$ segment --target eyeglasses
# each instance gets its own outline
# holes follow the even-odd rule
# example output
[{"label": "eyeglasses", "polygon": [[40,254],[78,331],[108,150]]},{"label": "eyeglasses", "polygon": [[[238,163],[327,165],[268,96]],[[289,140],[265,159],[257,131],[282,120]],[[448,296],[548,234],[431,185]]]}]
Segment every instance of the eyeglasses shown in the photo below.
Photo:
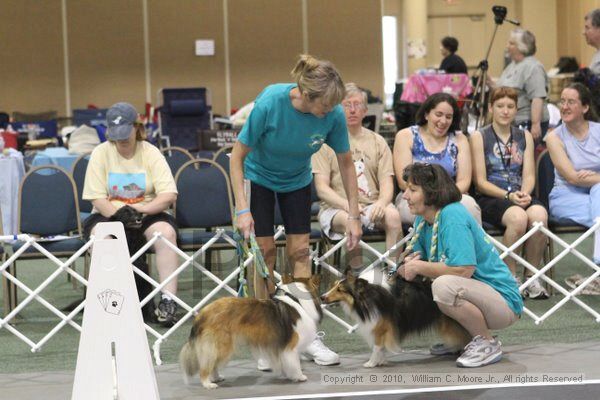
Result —
[{"label": "eyeglasses", "polygon": [[360,102],[356,101],[358,102],[342,102],[342,106],[346,109],[351,110],[349,109],[354,109],[356,110],[364,108],[364,103]]},{"label": "eyeglasses", "polygon": [[572,99],[560,99],[559,104],[560,106],[564,106],[566,105],[570,107],[577,105],[581,102],[580,101]]}]

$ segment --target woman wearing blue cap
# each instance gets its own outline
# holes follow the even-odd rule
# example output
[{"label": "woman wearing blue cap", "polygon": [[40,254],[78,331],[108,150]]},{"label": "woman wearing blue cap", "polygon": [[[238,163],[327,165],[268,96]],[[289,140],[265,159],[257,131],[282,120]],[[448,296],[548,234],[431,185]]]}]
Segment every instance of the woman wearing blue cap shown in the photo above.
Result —
[{"label": "woman wearing blue cap", "polygon": [[[352,249],[357,245],[362,233],[357,196],[357,186],[355,169],[351,155],[344,111],[340,105],[345,93],[344,83],[332,63],[302,54],[291,73],[295,83],[284,83],[267,86],[257,97],[255,105],[234,146],[231,157],[231,173],[236,205],[237,227],[246,238],[254,233],[271,274],[275,263],[274,224],[275,196],[278,201],[286,232],[286,249],[295,279],[306,279],[311,277],[311,266],[309,256],[309,246],[311,195],[311,156],[318,151],[323,143],[327,143],[336,153],[346,194],[348,199],[347,211],[349,216],[347,221],[348,249]],[[339,356],[326,348],[317,337],[308,349],[309,356],[322,365],[339,364]],[[267,288],[257,283],[257,297],[266,297]],[[250,193],[244,193],[244,177],[250,182]]]},{"label": "woman wearing blue cap", "polygon": [[[165,212],[177,199],[177,189],[170,169],[164,157],[157,148],[145,140],[146,136],[143,124],[138,121],[138,113],[131,104],[121,102],[113,105],[107,112],[107,135],[108,141],[97,146],[92,153],[86,173],[83,195],[83,199],[91,201],[94,207],[92,214],[84,221],[84,234],[88,238],[97,223],[109,221],[111,216],[120,208],[127,205],[143,214],[141,230],[148,241],[156,231],[175,245],[177,225],[173,216]],[[160,303],[155,311],[158,321],[167,326],[172,326],[176,321],[177,304],[169,295],[177,293],[177,280],[173,279],[165,285]],[[156,263],[160,281],[165,280],[178,266],[177,255],[163,242],[159,240],[155,243]]]}]

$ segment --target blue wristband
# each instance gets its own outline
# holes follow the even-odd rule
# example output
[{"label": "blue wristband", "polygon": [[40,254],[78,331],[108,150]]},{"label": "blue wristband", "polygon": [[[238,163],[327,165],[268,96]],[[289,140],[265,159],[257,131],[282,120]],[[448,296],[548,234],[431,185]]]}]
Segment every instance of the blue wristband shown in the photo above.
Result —
[{"label": "blue wristband", "polygon": [[250,209],[248,208],[244,209],[241,210],[237,211],[236,212],[236,216],[239,216],[243,214],[251,212],[250,211]]}]

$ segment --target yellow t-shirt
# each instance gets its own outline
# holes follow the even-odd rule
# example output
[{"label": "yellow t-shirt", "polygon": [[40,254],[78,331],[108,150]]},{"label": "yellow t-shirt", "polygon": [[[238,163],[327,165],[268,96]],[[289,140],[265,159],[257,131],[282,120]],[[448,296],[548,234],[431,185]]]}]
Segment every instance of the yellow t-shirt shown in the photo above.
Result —
[{"label": "yellow t-shirt", "polygon": [[177,193],[175,182],[170,169],[164,157],[156,147],[145,141],[138,141],[134,156],[130,159],[123,158],[118,152],[115,143],[108,141],[96,147],[92,153],[86,172],[84,188],[82,196],[84,200],[107,199],[117,208],[127,204],[139,203],[144,204],[151,202],[159,193]]},{"label": "yellow t-shirt", "polygon": [[[380,181],[385,177],[394,175],[391,150],[382,136],[363,127],[361,133],[355,137],[349,134],[350,148],[357,175],[358,187],[358,200],[361,205],[370,205],[379,199],[379,193]],[[312,167],[313,173],[320,173],[329,176],[331,188],[345,200],[346,197],[335,152],[328,145],[323,145],[319,151],[312,156]],[[332,207],[321,200],[321,211]]]}]

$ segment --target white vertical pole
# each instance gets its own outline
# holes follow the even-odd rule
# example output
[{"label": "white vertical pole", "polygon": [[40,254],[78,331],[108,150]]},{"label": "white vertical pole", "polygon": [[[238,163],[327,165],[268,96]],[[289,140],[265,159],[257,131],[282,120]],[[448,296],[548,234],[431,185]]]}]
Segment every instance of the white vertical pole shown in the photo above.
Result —
[{"label": "white vertical pole", "polygon": [[309,52],[308,29],[307,3],[307,0],[302,0],[302,24],[303,46],[303,53],[306,54]]},{"label": "white vertical pole", "polygon": [[149,38],[149,30],[148,11],[148,7],[147,0],[142,0],[143,10],[143,25],[144,47],[144,53],[145,75],[145,89],[146,87],[145,99],[146,103],[151,103],[151,80],[150,61]]},{"label": "white vertical pole", "polygon": [[70,80],[69,62],[68,39],[67,14],[67,9],[66,0],[62,0],[61,3],[62,34],[63,42],[63,59],[64,69],[65,91],[65,105],[66,111],[65,115],[71,116],[71,114]]},{"label": "white vertical pole", "polygon": [[226,107],[226,112],[227,116],[231,111],[231,93],[230,70],[229,47],[228,22],[228,0],[223,0],[223,18],[224,40],[225,73]]}]

